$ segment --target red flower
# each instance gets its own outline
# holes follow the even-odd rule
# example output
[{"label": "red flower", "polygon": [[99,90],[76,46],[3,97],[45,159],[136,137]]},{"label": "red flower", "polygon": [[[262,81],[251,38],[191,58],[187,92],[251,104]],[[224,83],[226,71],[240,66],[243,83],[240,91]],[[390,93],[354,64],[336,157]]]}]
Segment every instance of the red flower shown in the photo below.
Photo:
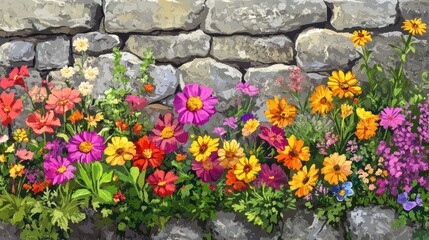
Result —
[{"label": "red flower", "polygon": [[140,135],[140,133],[143,128],[144,127],[140,124],[138,123],[136,123],[133,128],[133,130],[135,134],[136,135]]},{"label": "red flower", "polygon": [[113,195],[113,200],[116,204],[117,203],[121,201],[124,201],[126,198],[124,194],[119,190]]},{"label": "red flower", "polygon": [[173,172],[169,172],[165,173],[165,171],[161,170],[156,170],[154,173],[147,178],[147,182],[152,185],[152,187],[155,193],[161,197],[164,197],[173,194],[176,188],[176,186],[174,183],[178,178]]},{"label": "red flower", "polygon": [[143,86],[146,92],[150,94],[152,94],[154,90],[154,85],[150,84],[146,84]]},{"label": "red flower", "polygon": [[28,91],[28,89],[24,81],[24,77],[29,77],[28,69],[27,66],[22,66],[20,69],[16,68],[13,69],[10,73],[8,78],[2,78],[0,82],[0,87],[3,87],[1,88],[6,89],[15,85],[19,85],[21,86]]},{"label": "red flower", "polygon": [[44,115],[43,118],[39,112],[37,112],[30,114],[26,120],[26,125],[31,128],[37,134],[41,134],[46,132],[51,133],[55,132],[54,131],[52,127],[57,126],[61,126],[60,121],[55,115],[53,111],[51,110]]},{"label": "red flower", "polygon": [[164,152],[160,148],[156,146],[155,142],[150,141],[148,137],[144,136],[138,140],[139,141],[135,143],[136,149],[136,155],[134,156],[133,165],[137,167],[142,171],[146,169],[148,165],[152,167],[153,168],[160,166],[164,157]]},{"label": "red flower", "polygon": [[233,185],[233,187],[232,189],[239,191],[245,191],[248,187],[248,185],[243,181],[237,179],[235,173],[234,175],[235,168],[234,166],[234,168],[229,170],[226,176],[227,180],[226,179],[226,184],[230,186]]},{"label": "red flower", "polygon": [[80,91],[78,90],[73,90],[70,88],[63,88],[65,89],[57,90],[52,90],[46,103],[46,109],[54,109],[55,113],[60,114],[62,114],[61,115],[70,110],[74,107],[75,103],[79,103],[82,99],[78,96],[80,95]]},{"label": "red flower", "polygon": [[117,120],[115,124],[119,129],[123,131],[127,130],[127,129],[129,125],[122,121],[124,120],[120,119],[118,120]]},{"label": "red flower", "polygon": [[0,120],[2,121],[2,125],[5,126],[11,124],[13,120],[19,116],[22,110],[23,106],[22,100],[20,99],[15,99],[15,97],[14,93],[10,93],[3,92],[0,96]]},{"label": "red flower", "polygon": [[40,192],[43,192],[45,188],[47,185],[47,183],[45,182],[41,182],[39,183],[33,183],[32,190],[34,194],[36,194]]}]

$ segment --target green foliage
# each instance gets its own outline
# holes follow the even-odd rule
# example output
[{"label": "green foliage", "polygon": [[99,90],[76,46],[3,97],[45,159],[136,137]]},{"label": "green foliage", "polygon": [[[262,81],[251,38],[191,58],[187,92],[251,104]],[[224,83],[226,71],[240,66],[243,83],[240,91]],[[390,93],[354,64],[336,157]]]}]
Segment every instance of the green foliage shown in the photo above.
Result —
[{"label": "green foliage", "polygon": [[326,197],[325,204],[322,206],[318,206],[317,211],[317,217],[319,218],[326,217],[327,219],[327,224],[334,224],[338,223],[342,220],[341,219],[345,218],[346,210],[347,208],[351,208],[352,204],[352,199],[347,197],[344,201],[340,202],[335,199],[335,197]]},{"label": "green foliage", "polygon": [[295,135],[299,139],[304,140],[305,145],[314,144],[325,140],[325,133],[332,130],[333,123],[329,118],[325,117],[321,117],[317,115],[306,116],[304,115],[299,115],[295,118],[295,122],[285,129],[286,136]]}]

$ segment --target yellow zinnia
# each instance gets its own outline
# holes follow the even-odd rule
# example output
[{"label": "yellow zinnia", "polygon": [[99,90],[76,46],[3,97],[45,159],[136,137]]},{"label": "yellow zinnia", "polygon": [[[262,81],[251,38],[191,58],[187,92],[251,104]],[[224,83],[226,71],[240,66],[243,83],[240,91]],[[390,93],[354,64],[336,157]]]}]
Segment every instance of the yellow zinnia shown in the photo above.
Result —
[{"label": "yellow zinnia", "polygon": [[317,87],[316,88],[310,99],[309,99],[311,103],[310,106],[312,108],[312,112],[313,114],[317,112],[318,113],[323,116],[324,115],[332,109],[334,108],[332,95],[332,93],[329,89],[322,85],[321,85]]},{"label": "yellow zinnia", "polygon": [[104,152],[108,157],[106,158],[106,162],[111,165],[113,166],[118,165],[124,165],[126,161],[131,160],[136,153],[135,145],[125,137],[113,137],[112,139],[112,143],[109,143],[107,147]]},{"label": "yellow zinnia", "polygon": [[14,179],[17,177],[21,177],[24,173],[24,168],[26,167],[20,164],[11,164],[10,167],[9,174],[10,172],[10,177]]},{"label": "yellow zinnia", "polygon": [[243,127],[242,131],[242,135],[246,137],[250,135],[251,134],[256,131],[259,126],[259,121],[256,119],[251,119],[247,121],[246,122]]},{"label": "yellow zinnia", "polygon": [[284,97],[279,101],[277,96],[274,96],[274,98],[272,101],[271,99],[267,101],[268,110],[264,112],[269,121],[275,125],[276,125],[282,128],[294,122],[294,118],[295,118],[297,114],[297,110],[295,106],[291,104],[288,104],[287,100]]},{"label": "yellow zinnia", "polygon": [[290,169],[294,169],[297,170],[301,169],[302,165],[302,161],[309,161],[310,157],[310,149],[308,146],[304,148],[304,142],[303,140],[299,140],[293,135],[287,139],[288,141],[288,145],[282,150],[278,150],[276,151],[280,154],[279,155],[275,157],[279,163],[283,163],[284,165]]},{"label": "yellow zinnia", "polygon": [[358,31],[354,31],[353,36],[352,34],[351,40],[355,45],[356,46],[363,46],[368,42],[372,41],[371,33],[366,30],[356,30]]},{"label": "yellow zinnia", "polygon": [[309,172],[307,169],[307,166],[305,166],[299,171],[293,175],[292,179],[293,180],[288,182],[291,190],[295,190],[298,189],[295,193],[296,196],[301,197],[308,195],[312,190],[315,185],[318,178],[317,172],[318,174],[319,169],[316,169],[316,167],[314,163],[310,168]]},{"label": "yellow zinnia", "polygon": [[239,162],[240,158],[244,157],[244,150],[236,140],[235,139],[230,141],[225,141],[223,144],[223,148],[219,149],[218,151],[219,161],[221,162],[218,164],[224,168],[232,168]]},{"label": "yellow zinnia", "polygon": [[236,165],[236,167],[234,171],[234,174],[238,180],[241,180],[247,183],[254,181],[256,178],[256,176],[261,169],[261,164],[260,164],[258,159],[253,155],[251,155],[249,159],[246,157],[242,157]]},{"label": "yellow zinnia", "polygon": [[334,185],[338,185],[339,181],[343,182],[347,180],[347,176],[348,176],[352,173],[351,169],[351,165],[352,161],[348,161],[346,160],[346,156],[344,154],[340,155],[337,153],[335,153],[330,155],[330,156],[325,158],[323,163],[324,167],[321,169],[321,173],[325,175],[324,179],[330,183],[328,184]]},{"label": "yellow zinnia", "polygon": [[333,92],[332,94],[339,97],[340,98],[346,97],[347,98],[351,98],[355,95],[361,94],[362,92],[361,87],[355,85],[359,82],[355,78],[355,74],[351,73],[350,71],[345,74],[344,72],[340,70],[341,71],[334,71],[332,72],[332,76],[329,77],[328,86]]},{"label": "yellow zinnia", "polygon": [[211,154],[212,153],[218,150],[219,141],[219,137],[214,139],[207,135],[203,136],[205,137],[199,136],[198,136],[197,140],[193,141],[190,148],[189,149],[190,153],[194,156],[196,161],[205,161]]},{"label": "yellow zinnia", "polygon": [[341,106],[341,112],[340,117],[344,119],[353,114],[353,106],[349,105],[345,103],[344,102]]},{"label": "yellow zinnia", "polygon": [[400,28],[402,28],[406,31],[410,31],[408,32],[413,36],[415,36],[417,34],[421,35],[426,32],[426,24],[422,22],[422,19],[420,18],[415,18],[411,20],[406,20],[402,23],[405,24]]},{"label": "yellow zinnia", "polygon": [[102,113],[98,113],[94,116],[87,115],[89,116],[87,117],[85,117],[85,121],[86,119],[88,123],[88,127],[91,126],[95,128],[96,126],[97,128],[97,122],[98,122],[104,119],[104,117]]},{"label": "yellow zinnia", "polygon": [[356,131],[355,135],[357,136],[359,140],[367,140],[374,136],[375,136],[377,129],[379,125],[376,121],[378,120],[378,116],[374,116],[376,117],[371,117],[364,119],[360,119],[359,123],[357,124]]}]

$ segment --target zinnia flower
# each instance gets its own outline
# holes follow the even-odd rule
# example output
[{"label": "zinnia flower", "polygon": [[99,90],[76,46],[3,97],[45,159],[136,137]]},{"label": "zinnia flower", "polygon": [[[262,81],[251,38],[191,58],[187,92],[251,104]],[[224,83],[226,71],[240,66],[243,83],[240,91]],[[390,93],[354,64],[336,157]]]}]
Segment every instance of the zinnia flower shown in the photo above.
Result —
[{"label": "zinnia flower", "polygon": [[12,121],[18,117],[21,113],[23,106],[22,100],[20,99],[15,99],[15,97],[14,93],[10,93],[2,92],[0,95],[0,119],[2,122],[2,126],[6,126],[12,123]]},{"label": "zinnia flower", "polygon": [[24,149],[19,149],[18,151],[17,149],[16,156],[23,160],[31,160],[33,158],[34,154],[34,152],[28,151]]},{"label": "zinnia flower", "polygon": [[83,70],[84,76],[85,79],[89,81],[94,81],[99,74],[99,71],[97,67],[91,68],[93,67],[89,67]]},{"label": "zinnia flower", "polygon": [[285,138],[285,133],[283,129],[275,125],[274,124],[271,128],[267,127],[269,126],[261,125],[260,129],[262,130],[258,136],[269,143],[269,144],[277,149],[282,150],[283,150],[286,145],[288,145],[288,141]]},{"label": "zinnia flower", "polygon": [[351,196],[355,193],[354,192],[351,188],[353,184],[349,181],[345,181],[341,186],[333,186],[332,191],[335,194],[338,201],[343,201],[346,197]]},{"label": "zinnia flower", "polygon": [[196,161],[205,161],[211,154],[213,152],[218,150],[219,140],[219,138],[212,139],[210,136],[206,135],[203,137],[198,135],[198,139],[192,142],[190,149],[189,147],[189,152],[193,155]]},{"label": "zinnia flower", "polygon": [[9,77],[7,78],[2,78],[0,82],[0,87],[3,87],[1,88],[6,89],[15,85],[17,85],[21,86],[26,90],[28,91],[28,89],[24,81],[24,77],[29,77],[28,69],[29,68],[25,65],[18,69],[17,67],[12,70],[9,74]]},{"label": "zinnia flower", "polygon": [[57,118],[52,110],[46,112],[44,116],[41,116],[40,112],[38,111],[34,113],[30,114],[26,120],[26,125],[31,128],[37,134],[42,134],[46,132],[49,133],[53,133],[54,131],[52,127],[57,127],[61,126],[60,120]]},{"label": "zinnia flower", "polygon": [[287,139],[288,143],[288,145],[284,147],[283,151],[279,149],[276,151],[280,154],[279,155],[275,157],[279,163],[283,163],[284,165],[290,169],[294,169],[297,170],[301,169],[302,165],[302,161],[309,161],[310,157],[310,151],[309,147],[304,147],[304,142],[303,140],[299,140],[293,135]]},{"label": "zinnia flower", "polygon": [[41,87],[35,86],[28,92],[34,104],[35,103],[40,103],[44,101],[47,97],[48,96],[47,91],[45,87]]},{"label": "zinnia flower", "polygon": [[188,133],[184,131],[182,123],[181,125],[178,119],[175,119],[171,113],[168,113],[164,115],[160,115],[153,128],[151,136],[152,140],[156,142],[165,153],[169,153],[174,152],[177,148],[177,144],[185,144],[188,140]]},{"label": "zinnia flower", "polygon": [[371,42],[372,40],[371,33],[366,30],[356,30],[358,31],[354,31],[353,36],[352,34],[351,40],[355,45],[356,46],[365,46],[367,42]]},{"label": "zinnia flower", "polygon": [[269,121],[275,125],[276,125],[282,128],[294,122],[294,118],[295,118],[297,114],[297,110],[295,106],[291,104],[288,104],[286,98],[283,97],[280,101],[279,101],[277,96],[274,96],[274,100],[269,99],[267,102],[268,109],[264,112]]},{"label": "zinnia flower", "polygon": [[60,69],[60,73],[63,78],[70,79],[75,74],[75,70],[74,67],[72,67],[64,66],[64,67]]},{"label": "zinnia flower", "polygon": [[316,167],[314,163],[310,168],[308,172],[307,167],[308,166],[305,166],[299,171],[292,176],[292,181],[289,181],[290,189],[293,190],[299,189],[295,192],[295,196],[302,197],[308,195],[312,190],[315,185],[318,178],[317,172],[318,174],[319,169],[316,169]]},{"label": "zinnia flower", "polygon": [[196,173],[196,175],[200,178],[202,182],[212,182],[217,180],[222,176],[224,168],[219,165],[218,154],[214,152],[204,161],[198,161],[200,162],[193,160],[192,163],[192,168]]},{"label": "zinnia flower", "polygon": [[332,109],[334,108],[333,102],[332,93],[329,89],[322,85],[321,85],[317,87],[316,88],[310,99],[309,99],[311,103],[310,106],[312,108],[312,112],[313,114],[317,112],[319,114],[323,116],[327,113]]},{"label": "zinnia flower", "polygon": [[383,128],[388,129],[386,128],[391,127],[393,129],[402,124],[405,119],[405,115],[401,114],[402,109],[400,108],[390,108],[386,107],[388,108],[384,108],[380,115],[380,120],[381,118],[380,124]]},{"label": "zinnia flower", "polygon": [[356,86],[357,82],[359,81],[355,79],[355,74],[352,74],[352,72],[348,71],[346,75],[344,72],[340,70],[341,71],[334,71],[332,72],[332,76],[329,77],[328,86],[333,92],[332,91],[333,96],[337,96],[337,94],[339,98],[347,97],[345,98],[353,98],[354,96],[362,93],[361,88],[360,86]]},{"label": "zinnia flower", "polygon": [[232,129],[236,129],[237,127],[237,125],[235,124],[238,120],[238,118],[236,117],[228,117],[230,118],[225,118],[224,121],[223,125],[226,125],[232,128]]},{"label": "zinnia flower", "polygon": [[108,145],[104,152],[108,157],[106,158],[106,162],[112,166],[119,165],[121,166],[125,164],[125,162],[131,160],[134,156],[136,153],[135,145],[125,137],[112,137],[112,143],[108,143]]},{"label": "zinnia flower", "polygon": [[130,114],[132,114],[134,111],[139,110],[137,111],[143,110],[143,109],[149,102],[146,98],[142,97],[138,97],[133,95],[127,95],[127,97],[125,99],[128,103],[131,108]]},{"label": "zinnia flower", "polygon": [[219,160],[221,162],[218,164],[224,168],[232,168],[238,163],[241,158],[245,156],[244,154],[244,150],[241,146],[240,148],[240,143],[234,139],[230,141],[224,141],[223,146],[224,147],[218,150]]},{"label": "zinnia flower", "polygon": [[256,131],[259,126],[259,121],[256,119],[249,119],[244,125],[242,131],[242,135],[245,137],[249,136],[254,132]]},{"label": "zinnia flower", "polygon": [[88,39],[83,37],[79,37],[75,40],[74,40],[72,44],[76,51],[79,52],[83,52],[87,51],[88,47],[89,47],[88,40]]},{"label": "zinnia flower", "polygon": [[64,183],[75,177],[74,176],[73,171],[77,170],[74,166],[70,165],[70,161],[66,158],[62,158],[61,156],[56,156],[48,159],[49,160],[44,161],[45,178],[49,180],[54,184],[60,184]]},{"label": "zinnia flower", "polygon": [[232,185],[233,186],[233,190],[241,191],[245,191],[248,187],[248,184],[243,181],[237,179],[235,173],[234,175],[235,167],[231,168],[233,169],[228,170],[228,172],[226,176],[226,184],[230,186]]},{"label": "zinnia flower", "polygon": [[321,169],[321,173],[325,175],[324,179],[330,183],[332,185],[338,185],[339,181],[343,182],[347,180],[347,175],[348,177],[351,173],[352,175],[351,166],[352,161],[348,161],[346,160],[346,156],[344,154],[340,155],[336,153],[330,155],[330,156],[325,158],[323,163],[324,167]]},{"label": "zinnia flower", "polygon": [[11,164],[10,166],[9,173],[11,178],[16,179],[14,178],[19,177],[23,176],[24,172],[25,166],[21,164]]},{"label": "zinnia flower", "polygon": [[257,95],[259,93],[259,89],[255,86],[250,85],[248,82],[244,83],[239,82],[236,86],[236,89],[241,91],[242,93],[247,95],[251,97],[252,96]]},{"label": "zinnia flower", "polygon": [[73,90],[70,88],[64,88],[60,90],[52,90],[47,101],[46,102],[46,109],[54,109],[55,113],[59,114],[61,115],[70,110],[75,106],[75,103],[79,103],[81,100],[80,96],[79,98],[80,93],[79,90]]},{"label": "zinnia flower", "polygon": [[272,164],[271,167],[267,164],[263,164],[259,173],[259,177],[256,181],[258,186],[261,186],[263,182],[264,184],[265,182],[265,186],[271,187],[277,190],[280,190],[280,186],[282,185],[286,185],[287,183],[287,179],[286,174],[281,167],[275,164]]},{"label": "zinnia flower", "polygon": [[104,137],[100,136],[95,132],[90,132],[84,131],[72,137],[69,141],[67,145],[68,153],[68,157],[73,164],[78,161],[82,163],[90,163],[94,161],[101,161],[103,156],[103,152],[106,147],[104,144]]},{"label": "zinnia flower", "polygon": [[359,140],[367,140],[375,136],[377,129],[379,125],[376,121],[376,118],[371,117],[371,118],[364,119],[360,119],[359,123],[357,124],[356,131],[355,135],[357,136]]},{"label": "zinnia flower", "polygon": [[136,153],[133,159],[133,166],[137,167],[142,171],[146,170],[146,169],[148,165],[153,168],[161,166],[162,162],[164,158],[164,153],[160,148],[156,146],[156,143],[150,140],[147,136],[144,136],[138,140],[135,144],[136,148]]},{"label": "zinnia flower", "polygon": [[200,86],[196,83],[194,84],[189,84],[184,87],[183,92],[175,95],[174,102],[174,106],[175,110],[179,115],[179,122],[184,124],[189,123],[196,125],[201,125],[205,124],[216,111],[215,106],[218,102],[218,99],[214,96],[212,96],[213,90],[209,88],[204,86]]},{"label": "zinnia flower", "polygon": [[162,170],[155,170],[155,172],[147,178],[147,182],[152,185],[152,187],[155,193],[161,197],[165,197],[173,194],[176,188],[174,182],[177,181],[178,177],[172,172],[166,172]]},{"label": "zinnia flower", "polygon": [[409,33],[413,36],[417,35],[417,34],[421,35],[426,32],[426,24],[422,22],[422,19],[420,18],[415,18],[411,20],[405,20],[402,27],[405,31],[409,31]]},{"label": "zinnia flower", "polygon": [[256,176],[261,169],[261,165],[255,155],[251,155],[250,158],[244,157],[241,158],[237,164],[236,164],[234,173],[236,176],[237,180],[242,180],[246,183],[253,182],[256,178]]}]

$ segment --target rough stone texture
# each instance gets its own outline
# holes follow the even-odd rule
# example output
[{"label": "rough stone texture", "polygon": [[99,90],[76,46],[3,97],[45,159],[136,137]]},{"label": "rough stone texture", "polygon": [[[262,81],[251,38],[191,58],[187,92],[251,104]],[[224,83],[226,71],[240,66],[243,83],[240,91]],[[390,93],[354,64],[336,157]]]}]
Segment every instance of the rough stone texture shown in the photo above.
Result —
[{"label": "rough stone texture", "polygon": [[190,62],[186,63],[179,67],[180,75],[180,86],[182,90],[186,84],[193,83],[198,83],[202,85],[205,85],[213,89],[219,100],[219,103],[217,109],[221,111],[227,108],[231,103],[229,101],[237,90],[233,89],[242,78],[241,72],[234,68],[222,63],[218,62],[211,58],[198,58]]},{"label": "rough stone texture", "polygon": [[353,210],[347,213],[348,217],[348,221],[350,224],[350,229],[352,233],[352,239],[361,240],[373,240],[377,239],[390,240],[394,239],[397,240],[405,240],[412,239],[412,234],[413,230],[409,227],[401,228],[394,230],[392,229],[392,225],[395,218],[395,213],[393,209],[383,209],[379,206],[373,206],[369,207],[358,207]]},{"label": "rough stone texture", "polygon": [[173,107],[167,106],[166,106],[162,104],[154,103],[156,104],[151,104],[146,106],[143,110],[142,112],[146,113],[149,117],[151,122],[155,123],[156,121],[159,117],[159,115],[163,115],[167,113],[173,113],[174,111]]},{"label": "rough stone texture", "polygon": [[[367,49],[373,51],[370,61],[370,64],[378,63],[382,65],[384,74],[388,79],[392,77],[389,71],[389,67],[395,67],[400,60],[399,54],[388,45],[391,44],[398,46],[401,42],[401,32],[387,32],[373,37],[373,41],[367,44]],[[429,42],[426,40],[420,40],[424,38],[418,38],[414,45],[416,49],[416,53],[409,52],[405,66],[405,72],[408,78],[417,83],[421,83],[421,73],[425,71],[429,73],[429,63],[427,59],[429,55]],[[364,71],[359,71],[360,66],[365,62],[363,60],[359,60],[353,68],[352,70],[358,80],[367,82],[368,80]]]},{"label": "rough stone texture", "polygon": [[156,60],[163,62],[183,62],[188,60],[192,57],[206,57],[210,49],[210,41],[211,37],[207,35],[201,30],[198,30],[193,32],[176,35],[148,36],[138,35],[131,35],[126,44],[128,50],[141,58],[143,58],[147,50],[151,49]]},{"label": "rough stone texture", "polygon": [[280,237],[280,232],[274,230],[272,234],[268,234],[260,228],[250,223],[244,218],[238,216],[234,213],[230,213],[218,212],[216,220],[210,220],[207,225],[213,235],[213,239],[218,240],[239,240],[246,239],[250,240],[271,239],[275,239],[275,237]]},{"label": "rough stone texture", "polygon": [[163,99],[174,94],[179,84],[179,72],[174,67],[170,65],[164,66],[150,66],[149,71],[149,75],[155,79],[153,83],[155,87],[155,91],[146,98],[151,102],[159,101]]},{"label": "rough stone texture", "polygon": [[160,232],[151,236],[153,240],[177,239],[184,240],[198,240],[203,239],[203,229],[199,226],[197,222],[183,219],[173,219],[168,221],[164,229]]},{"label": "rough stone texture", "polygon": [[241,35],[243,36],[220,37],[213,37],[211,55],[217,59],[223,61],[257,62],[264,63],[287,63],[292,61],[294,56],[293,43],[290,39],[283,35],[267,37],[252,37]]},{"label": "rough stone texture", "polygon": [[[122,43],[121,39],[116,35],[97,32],[90,32],[88,33],[78,34],[73,37],[72,42],[76,40],[77,38],[82,37],[87,38],[88,40],[89,46],[87,52],[90,55],[98,55],[106,53],[111,52],[114,47],[119,47],[123,44]],[[76,53],[74,47],[72,52]]]},{"label": "rough stone texture", "polygon": [[305,31],[299,35],[296,41],[297,61],[298,65],[306,71],[308,72],[312,72],[328,70],[334,70],[346,68],[351,61],[356,59],[360,56],[357,53],[353,43],[350,39],[351,35],[350,33],[339,33],[326,29],[316,29],[318,28]]},{"label": "rough stone texture", "polygon": [[327,0],[328,5],[332,9],[333,15],[330,22],[335,29],[340,30],[357,27],[362,28],[381,28],[394,24],[397,16],[396,7],[398,0],[356,0],[352,1],[344,0]]},{"label": "rough stone texture", "polygon": [[405,19],[422,18],[422,21],[427,24],[429,23],[429,1],[419,0],[400,0],[399,3],[399,8],[403,18]]},{"label": "rough stone texture", "polygon": [[104,22],[105,28],[107,32],[150,32],[154,30],[166,30],[179,29],[190,30],[196,28],[202,21],[204,6],[204,0],[159,1],[147,0],[136,1],[122,0],[106,0],[104,4],[104,11],[105,17]]},{"label": "rough stone texture", "polygon": [[62,33],[73,34],[82,31],[92,29],[97,26],[101,16],[101,0],[76,0],[72,1],[64,0],[47,1],[33,0],[2,0],[0,7],[0,36],[19,36],[31,34],[50,33]]},{"label": "rough stone texture", "polygon": [[15,41],[7,42],[0,46],[0,64],[8,67],[12,67],[24,65],[33,66],[33,62],[35,55],[35,51],[33,43],[17,40]]},{"label": "rough stone texture", "polygon": [[322,219],[318,219],[314,213],[303,210],[299,210],[295,212],[290,214],[285,214],[286,218],[284,223],[283,230],[282,239],[307,240],[307,239],[322,240],[340,239],[344,238],[340,234],[338,230],[334,229],[332,226],[325,224],[326,220]]},{"label": "rough stone texture", "polygon": [[36,45],[36,59],[35,68],[39,70],[47,70],[61,68],[66,65],[69,65],[70,61],[69,62],[70,54],[70,41],[66,36],[61,36],[54,39],[48,40],[41,42]]},{"label": "rough stone texture", "polygon": [[1,239],[4,240],[19,240],[19,231],[17,227],[13,225],[8,223],[4,223],[0,221],[0,225]]},{"label": "rough stone texture", "polygon": [[259,34],[283,32],[287,32],[299,29],[301,26],[327,21],[327,7],[323,0],[272,0],[268,1],[254,0],[237,0],[233,1],[227,0],[207,0],[206,5],[208,9],[208,14],[206,19],[201,28],[206,32],[211,33],[220,33],[224,34],[243,33]]}]

